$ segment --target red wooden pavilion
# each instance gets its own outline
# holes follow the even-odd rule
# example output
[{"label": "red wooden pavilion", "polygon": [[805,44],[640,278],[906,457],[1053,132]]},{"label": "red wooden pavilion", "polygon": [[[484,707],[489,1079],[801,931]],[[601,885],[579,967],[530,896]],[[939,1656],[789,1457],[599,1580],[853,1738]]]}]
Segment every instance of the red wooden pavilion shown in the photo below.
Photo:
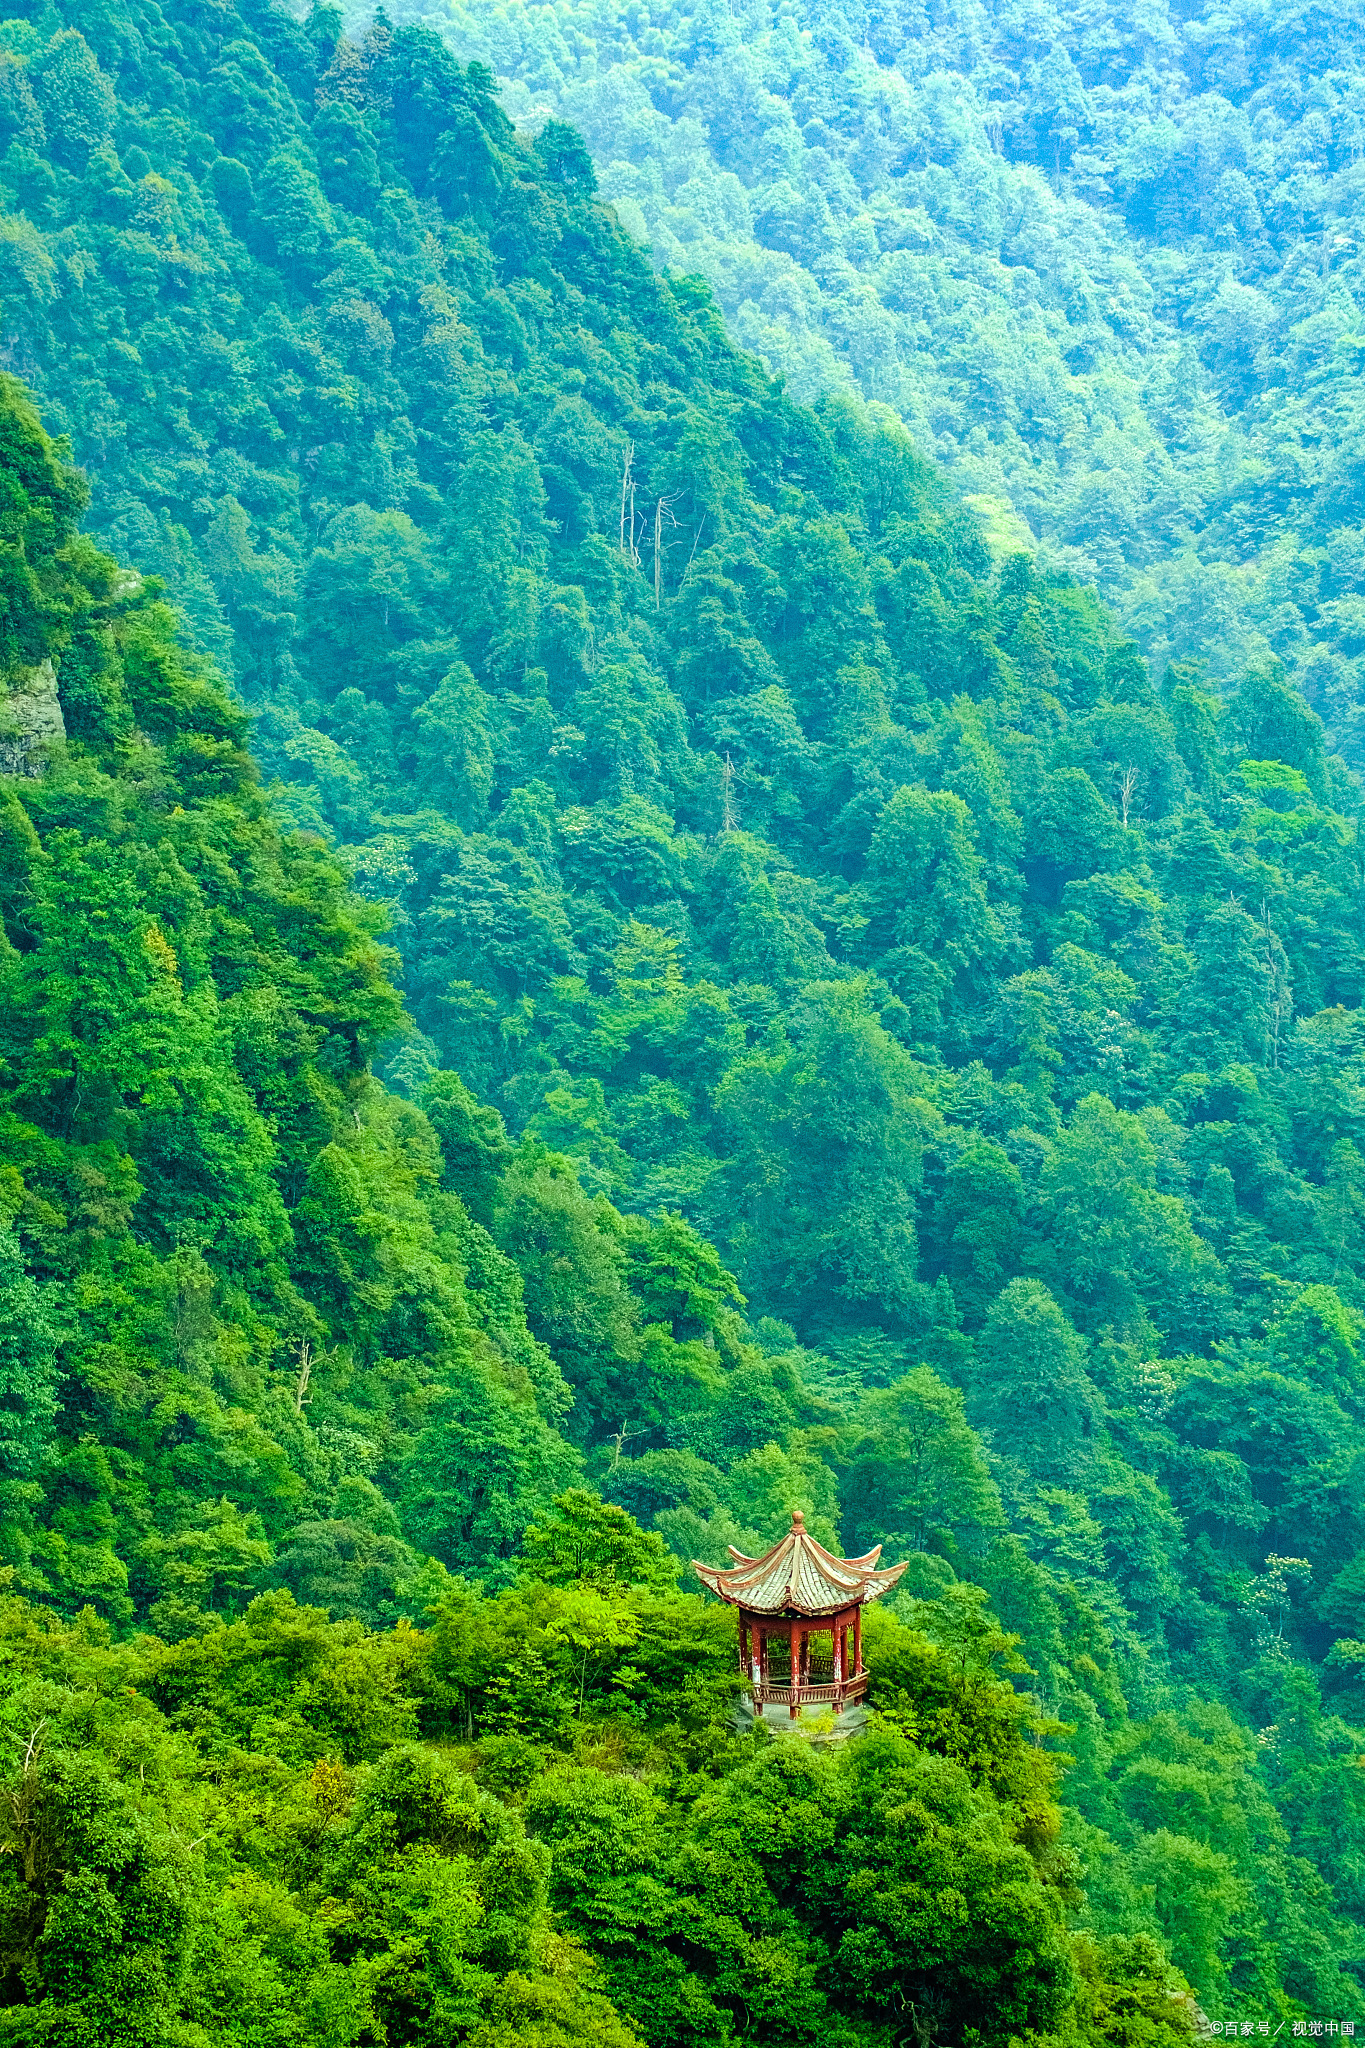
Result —
[{"label": "red wooden pavilion", "polygon": [[795,1510],[790,1530],[763,1556],[754,1560],[730,1547],[734,1565],[727,1570],[693,1561],[693,1569],[707,1587],[738,1610],[740,1663],[758,1715],[769,1705],[787,1705],[794,1721],[806,1705],[832,1707],[836,1714],[865,1697],[868,1681],[862,1665],[861,1608],[894,1586],[907,1568],[905,1564],[877,1570],[881,1546],[856,1559],[838,1559],[828,1552],[805,1530],[803,1512]]}]

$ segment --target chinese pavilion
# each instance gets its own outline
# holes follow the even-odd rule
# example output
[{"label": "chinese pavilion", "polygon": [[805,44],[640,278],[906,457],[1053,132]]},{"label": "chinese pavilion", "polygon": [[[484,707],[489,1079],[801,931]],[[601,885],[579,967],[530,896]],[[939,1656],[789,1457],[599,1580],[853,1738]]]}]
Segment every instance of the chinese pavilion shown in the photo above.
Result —
[{"label": "chinese pavilion", "polygon": [[836,1559],[805,1530],[803,1512],[796,1510],[789,1530],[763,1557],[752,1559],[730,1547],[734,1565],[727,1570],[693,1561],[693,1569],[706,1586],[738,1611],[740,1665],[752,1694],[755,1713],[762,1716],[765,1707],[786,1705],[794,1721],[807,1705],[833,1709],[836,1715],[865,1696],[868,1681],[862,1665],[861,1608],[894,1586],[907,1568],[905,1564],[877,1570],[880,1546],[857,1559]]}]

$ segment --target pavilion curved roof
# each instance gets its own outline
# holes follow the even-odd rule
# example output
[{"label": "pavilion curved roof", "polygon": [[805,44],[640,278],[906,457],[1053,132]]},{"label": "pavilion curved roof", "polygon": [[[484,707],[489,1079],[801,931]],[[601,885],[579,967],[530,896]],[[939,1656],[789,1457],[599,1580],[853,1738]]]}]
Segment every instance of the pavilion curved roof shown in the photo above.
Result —
[{"label": "pavilion curved roof", "polygon": [[758,1613],[822,1615],[871,1601],[894,1586],[908,1567],[905,1563],[878,1570],[881,1545],[857,1559],[839,1559],[827,1551],[805,1530],[803,1513],[793,1510],[791,1529],[765,1554],[755,1560],[729,1546],[734,1565],[727,1569],[693,1561],[693,1569],[704,1584],[724,1601]]}]

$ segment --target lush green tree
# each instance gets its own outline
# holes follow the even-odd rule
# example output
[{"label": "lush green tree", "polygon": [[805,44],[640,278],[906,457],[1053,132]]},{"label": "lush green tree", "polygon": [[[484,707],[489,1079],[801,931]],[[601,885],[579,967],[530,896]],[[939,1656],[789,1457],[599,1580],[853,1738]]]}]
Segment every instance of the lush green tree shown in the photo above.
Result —
[{"label": "lush green tree", "polygon": [[905,1548],[923,1552],[946,1542],[972,1550],[1001,1525],[1000,1501],[973,1432],[967,1424],[962,1395],[926,1368],[920,1368],[867,1396],[850,1437],[842,1481],[846,1537],[854,1555],[885,1541],[889,1555]]},{"label": "lush green tree", "polygon": [[523,1277],[530,1328],[550,1345],[575,1392],[575,1414],[580,1432],[596,1434],[635,1404],[630,1385],[643,1348],[640,1312],[626,1279],[627,1259],[622,1221],[606,1202],[588,1199],[568,1161],[529,1144],[502,1177],[494,1234]]},{"label": "lush green tree", "polygon": [[624,1510],[580,1489],[573,1489],[556,1498],[552,1514],[526,1531],[521,1548],[527,1572],[545,1583],[563,1585],[585,1584],[601,1590],[638,1585],[656,1591],[674,1584],[677,1574],[659,1538],[642,1530]]},{"label": "lush green tree", "polygon": [[41,1467],[58,1410],[56,1338],[52,1309],[24,1268],[20,1244],[10,1230],[0,1231],[0,1455],[7,1478],[19,1477]]},{"label": "lush green tree", "polygon": [[999,1457],[1032,1481],[1067,1481],[1087,1473],[1103,1433],[1103,1405],[1086,1368],[1085,1345],[1052,1295],[1039,1281],[1015,1279],[1001,1292],[987,1315],[979,1343],[978,1381],[971,1402]]},{"label": "lush green tree", "polygon": [[814,986],[805,993],[789,1026],[775,1021],[760,1046],[728,1068],[717,1102],[734,1150],[727,1195],[742,1280],[776,1309],[794,1309],[803,1319],[834,1320],[846,1305],[877,1299],[896,1306],[911,1292],[917,1252],[911,1195],[920,1175],[922,1111],[918,1107],[919,1070],[881,1023],[865,991],[857,982]]},{"label": "lush green tree", "polygon": [[1133,1328],[1148,1314],[1162,1330],[1185,1342],[1205,1332],[1218,1313],[1223,1283],[1217,1260],[1197,1233],[1181,1198],[1158,1187],[1158,1124],[1118,1109],[1104,1096],[1090,1095],[1080,1102],[1040,1175],[1040,1194],[1048,1216],[1052,1275],[1090,1322]]}]

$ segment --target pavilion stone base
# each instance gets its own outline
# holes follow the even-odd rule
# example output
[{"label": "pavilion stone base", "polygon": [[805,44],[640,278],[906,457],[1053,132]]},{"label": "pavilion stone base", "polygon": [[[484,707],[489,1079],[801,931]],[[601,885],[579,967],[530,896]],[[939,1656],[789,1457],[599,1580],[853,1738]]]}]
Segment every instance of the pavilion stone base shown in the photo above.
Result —
[{"label": "pavilion stone base", "polygon": [[867,1708],[861,1704],[849,1704],[836,1716],[828,1704],[812,1703],[804,1705],[793,1720],[788,1704],[768,1703],[756,1714],[751,1697],[741,1693],[732,1716],[732,1723],[741,1733],[752,1729],[757,1718],[771,1733],[796,1735],[807,1741],[844,1741],[862,1732],[868,1727],[870,1718]]}]

